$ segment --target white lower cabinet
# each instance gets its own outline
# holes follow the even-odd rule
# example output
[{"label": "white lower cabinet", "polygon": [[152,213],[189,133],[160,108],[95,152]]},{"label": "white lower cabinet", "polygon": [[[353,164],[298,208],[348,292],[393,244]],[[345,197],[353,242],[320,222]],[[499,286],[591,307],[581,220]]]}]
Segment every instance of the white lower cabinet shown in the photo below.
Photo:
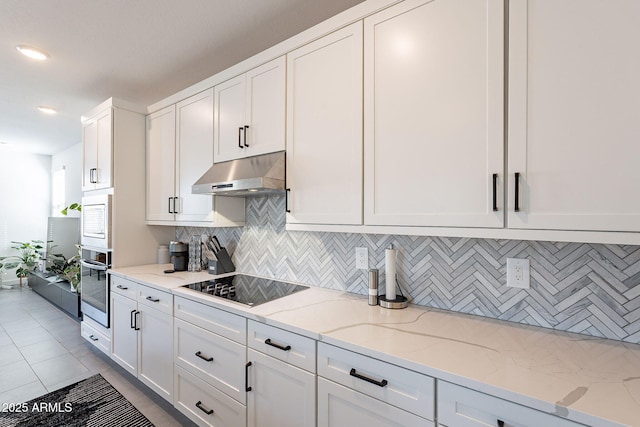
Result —
[{"label": "white lower cabinet", "polygon": [[202,426],[229,427],[242,427],[246,425],[246,407],[193,374],[176,365],[174,387],[175,391],[174,406],[195,423]]},{"label": "white lower cabinet", "polygon": [[[171,309],[172,305],[166,306],[173,298],[171,294],[124,279],[119,279],[118,283],[127,289],[122,290],[116,287],[112,287],[111,296],[111,312],[112,338],[111,355],[113,360],[166,400],[173,402],[173,361],[172,352],[168,351],[173,341],[173,317]],[[135,300],[128,297],[132,289],[136,289],[137,298]]]},{"label": "white lower cabinet", "polygon": [[318,427],[349,427],[356,426],[379,427],[391,427],[434,426],[433,422],[420,417],[375,399],[356,391],[320,377],[318,377]]},{"label": "white lower cabinet", "polygon": [[175,365],[174,376],[174,406],[199,426],[232,427],[247,426],[246,361],[246,318],[176,296],[174,303],[174,330],[173,361]]},{"label": "white lower cabinet", "polygon": [[[247,425],[251,427],[312,427],[316,425],[316,385],[315,362],[315,341],[287,331],[250,321],[249,330],[247,373]],[[271,355],[253,349],[258,348],[268,351]],[[256,336],[267,337],[262,340],[255,340]],[[309,367],[310,370],[301,369],[299,365]]]},{"label": "white lower cabinet", "polygon": [[[320,407],[324,411],[332,411],[332,406],[341,414],[349,417],[369,406],[370,399],[364,397],[368,396],[381,405],[389,405],[407,413],[406,419],[415,420],[411,423],[403,425],[433,425],[434,416],[435,380],[428,376],[366,356],[324,343],[318,343],[318,376],[339,384],[348,389],[355,405],[349,410],[344,403],[338,403],[348,395],[337,391],[337,387],[329,387],[319,399],[319,414],[318,419],[327,420],[326,426],[350,425],[346,420],[342,421],[338,415],[329,413],[321,413]],[[391,413],[396,411],[389,408],[383,411]],[[407,414],[415,414],[415,418]]]},{"label": "white lower cabinet", "polygon": [[109,356],[111,355],[111,334],[110,330],[86,316],[85,316],[81,323],[81,336],[88,340],[94,346]]},{"label": "white lower cabinet", "polygon": [[579,427],[583,425],[546,413],[542,412],[450,383],[438,381],[438,422],[440,427],[485,427],[489,426],[510,427]]}]

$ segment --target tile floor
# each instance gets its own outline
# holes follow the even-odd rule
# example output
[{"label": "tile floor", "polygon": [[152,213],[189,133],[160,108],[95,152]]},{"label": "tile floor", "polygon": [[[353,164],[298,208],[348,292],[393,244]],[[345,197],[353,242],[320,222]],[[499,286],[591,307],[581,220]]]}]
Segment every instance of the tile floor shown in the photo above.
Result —
[{"label": "tile floor", "polygon": [[191,426],[195,425],[176,410],[167,402],[121,368],[80,336],[80,323],[68,316],[34,292],[27,288],[10,290],[0,289],[0,403],[17,403],[24,402],[99,373],[108,381],[157,427],[172,426]]}]

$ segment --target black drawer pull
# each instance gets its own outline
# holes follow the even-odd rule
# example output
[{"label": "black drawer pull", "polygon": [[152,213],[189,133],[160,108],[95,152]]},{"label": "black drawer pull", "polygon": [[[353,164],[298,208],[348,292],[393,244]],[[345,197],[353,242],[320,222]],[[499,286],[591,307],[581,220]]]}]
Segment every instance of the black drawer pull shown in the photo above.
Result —
[{"label": "black drawer pull", "polygon": [[238,147],[241,149],[245,148],[244,147],[241,141],[242,133],[244,129],[243,127],[239,127],[238,138]]},{"label": "black drawer pull", "polygon": [[203,406],[201,401],[198,401],[195,406],[206,414],[209,415],[213,414],[215,410],[211,409],[207,409]]},{"label": "black drawer pull", "polygon": [[278,344],[272,342],[270,338],[269,338],[265,340],[265,344],[266,344],[284,351],[288,351],[291,350],[291,346],[290,345],[284,346],[282,346]]},{"label": "black drawer pull", "polygon": [[207,357],[202,354],[201,351],[197,351],[195,354],[195,355],[203,360],[208,362],[212,362],[214,360],[213,357]]},{"label": "black drawer pull", "polygon": [[129,288],[124,286],[120,285],[115,286],[119,289],[123,290],[127,290]]},{"label": "black drawer pull", "polygon": [[93,334],[88,337],[93,341],[98,341],[98,340],[97,336],[96,338]]},{"label": "black drawer pull", "polygon": [[504,427],[505,424],[504,421],[500,420],[497,420],[497,426],[500,427]]},{"label": "black drawer pull", "polygon": [[245,368],[245,391],[248,392],[252,391],[252,387],[249,386],[248,381],[249,383],[248,376],[249,372],[249,367],[252,366],[252,362],[250,361],[246,363]]},{"label": "black drawer pull", "polygon": [[136,328],[135,321],[135,316],[136,310],[132,310],[130,314],[130,327],[131,329],[135,329]]},{"label": "black drawer pull", "polygon": [[247,139],[247,132],[249,128],[249,125],[245,125],[244,128],[244,133],[243,138],[244,136],[243,143],[244,147],[246,148],[250,147],[249,146],[246,141]]},{"label": "black drawer pull", "polygon": [[140,313],[139,311],[135,311],[134,318],[134,326],[135,324],[134,330],[140,330],[140,327],[138,325],[138,316]]},{"label": "black drawer pull", "polygon": [[158,298],[155,298],[151,296],[147,296],[146,299],[147,300],[151,301],[152,302],[156,303],[160,301]]},{"label": "black drawer pull", "polygon": [[357,378],[381,387],[385,387],[388,383],[388,381],[384,379],[380,381],[375,380],[357,373],[355,368],[350,369],[350,375]]},{"label": "black drawer pull", "polygon": [[498,174],[494,173],[492,179],[493,183],[492,184],[492,202],[493,206],[492,207],[494,212],[498,212],[497,199],[497,182]]},{"label": "black drawer pull", "polygon": [[519,200],[519,189],[520,173],[516,172],[515,174],[514,195],[514,212],[518,212],[520,211]]}]

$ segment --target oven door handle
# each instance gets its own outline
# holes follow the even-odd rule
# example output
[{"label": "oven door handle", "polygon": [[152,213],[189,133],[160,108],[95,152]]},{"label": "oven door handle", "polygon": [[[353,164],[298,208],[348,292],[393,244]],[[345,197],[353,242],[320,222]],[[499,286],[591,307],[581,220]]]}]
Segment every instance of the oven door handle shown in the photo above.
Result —
[{"label": "oven door handle", "polygon": [[85,267],[91,269],[101,271],[107,271],[108,267],[106,264],[97,261],[82,259],[80,259],[80,264]]}]

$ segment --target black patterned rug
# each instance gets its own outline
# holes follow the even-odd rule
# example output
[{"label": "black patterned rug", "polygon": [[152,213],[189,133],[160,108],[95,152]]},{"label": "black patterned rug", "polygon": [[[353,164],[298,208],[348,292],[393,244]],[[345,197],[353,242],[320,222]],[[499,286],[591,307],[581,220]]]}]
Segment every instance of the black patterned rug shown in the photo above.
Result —
[{"label": "black patterned rug", "polygon": [[124,426],[147,427],[153,427],[152,423],[143,415],[123,396],[100,375],[100,373],[89,378],[39,397],[28,402],[13,405],[5,404],[0,410],[0,427],[57,427],[61,426],[70,427],[120,427]]}]

